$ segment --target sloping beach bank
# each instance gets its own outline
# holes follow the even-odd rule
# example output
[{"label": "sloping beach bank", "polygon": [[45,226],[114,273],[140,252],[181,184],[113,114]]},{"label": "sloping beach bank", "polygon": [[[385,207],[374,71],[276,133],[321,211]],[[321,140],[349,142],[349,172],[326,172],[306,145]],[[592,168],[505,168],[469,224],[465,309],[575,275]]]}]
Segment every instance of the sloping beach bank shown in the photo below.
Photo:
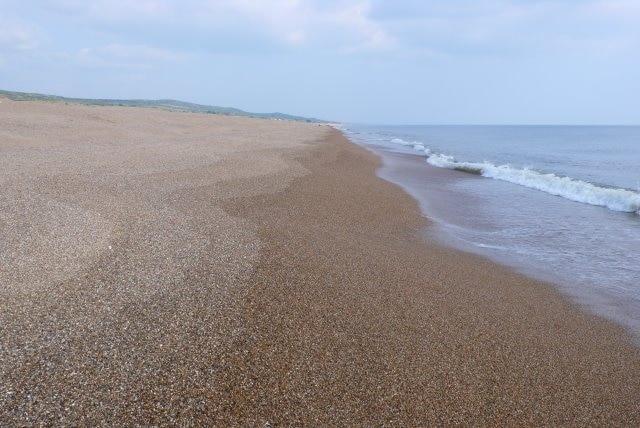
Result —
[{"label": "sloping beach bank", "polygon": [[620,327],[578,310],[547,285],[526,278],[476,256],[450,250],[424,240],[419,232],[426,224],[415,201],[397,187],[375,176],[380,160],[325,126],[129,109],[4,102],[0,106],[2,257],[0,300],[0,424],[184,424],[304,426],[417,426],[433,424],[495,425],[637,425],[640,420],[640,353]]}]

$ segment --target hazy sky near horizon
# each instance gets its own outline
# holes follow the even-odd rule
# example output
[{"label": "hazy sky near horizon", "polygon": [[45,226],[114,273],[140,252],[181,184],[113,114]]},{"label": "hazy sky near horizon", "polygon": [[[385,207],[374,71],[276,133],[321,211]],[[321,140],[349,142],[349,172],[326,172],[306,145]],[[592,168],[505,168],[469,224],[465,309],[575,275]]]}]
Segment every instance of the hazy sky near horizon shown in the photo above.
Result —
[{"label": "hazy sky near horizon", "polygon": [[38,0],[24,1],[0,0],[0,89],[92,98],[170,98],[260,112],[278,111],[348,122],[380,123],[531,124],[640,124],[640,0],[449,0]]}]

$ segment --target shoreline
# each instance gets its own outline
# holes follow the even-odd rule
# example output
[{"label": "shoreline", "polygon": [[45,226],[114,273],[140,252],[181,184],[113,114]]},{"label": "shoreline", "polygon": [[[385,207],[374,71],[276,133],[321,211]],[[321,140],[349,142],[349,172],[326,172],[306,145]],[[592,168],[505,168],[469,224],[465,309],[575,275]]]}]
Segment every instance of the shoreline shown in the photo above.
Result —
[{"label": "shoreline", "polygon": [[[249,403],[268,401],[263,418],[287,425],[379,424],[418,425],[459,423],[468,424],[634,424],[639,417],[634,391],[640,391],[638,365],[640,354],[621,327],[579,309],[549,285],[533,280],[480,257],[445,248],[421,238],[419,232],[425,223],[416,201],[398,187],[374,175],[381,160],[337,133],[313,154],[302,154],[302,164],[312,172],[269,200],[240,201],[230,208],[235,215],[261,218],[273,209],[278,220],[264,230],[261,240],[269,245],[254,278],[262,285],[248,302],[246,320],[255,320],[248,330],[258,332],[249,347],[258,350],[251,362],[259,366],[251,382],[280,393],[272,397],[257,397]],[[309,399],[320,406],[317,412],[309,412]],[[273,414],[288,413],[287,419],[268,419]]]},{"label": "shoreline", "polygon": [[[468,192],[456,193],[454,183],[487,180],[486,178],[470,174],[461,175],[457,170],[433,167],[424,161],[424,157],[413,153],[396,152],[385,147],[372,144],[360,143],[354,142],[382,159],[383,164],[376,174],[382,178],[398,185],[418,202],[424,215],[432,221],[433,225],[425,229],[426,237],[446,247],[485,258],[499,265],[506,267],[535,280],[552,285],[555,289],[584,311],[609,320],[622,327],[630,333],[636,345],[640,346],[640,322],[633,315],[639,309],[631,303],[615,299],[605,291],[592,287],[584,288],[584,284],[553,272],[542,266],[513,257],[503,251],[498,252],[472,244],[448,229],[452,223],[455,227],[468,228],[497,227],[486,219],[479,219],[474,215],[462,215],[457,204],[452,204],[450,200],[464,200],[465,210],[472,213],[483,205],[482,199],[474,200],[474,196]],[[453,223],[448,218],[456,218]]]},{"label": "shoreline", "polygon": [[15,271],[0,295],[0,424],[156,424],[314,426],[535,425],[637,425],[640,421],[640,351],[621,327],[579,309],[549,285],[533,280],[480,257],[447,248],[421,237],[426,222],[416,201],[396,185],[376,176],[381,160],[332,129],[318,126],[149,111],[31,104],[19,112],[0,107],[7,166],[4,170],[3,209],[14,229],[3,254]]}]

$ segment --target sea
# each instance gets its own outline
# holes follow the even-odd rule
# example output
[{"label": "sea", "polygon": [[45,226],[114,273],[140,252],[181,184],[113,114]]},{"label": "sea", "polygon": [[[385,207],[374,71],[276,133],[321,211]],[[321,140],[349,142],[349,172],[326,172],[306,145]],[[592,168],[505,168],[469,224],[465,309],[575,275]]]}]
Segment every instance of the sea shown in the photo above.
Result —
[{"label": "sea", "polygon": [[378,172],[381,177],[401,186],[419,202],[424,214],[432,221],[425,233],[445,245],[481,255],[532,277],[552,283],[576,303],[625,327],[640,339],[640,126],[394,126],[342,125],[341,129],[352,141],[369,149],[381,157],[384,165]]}]

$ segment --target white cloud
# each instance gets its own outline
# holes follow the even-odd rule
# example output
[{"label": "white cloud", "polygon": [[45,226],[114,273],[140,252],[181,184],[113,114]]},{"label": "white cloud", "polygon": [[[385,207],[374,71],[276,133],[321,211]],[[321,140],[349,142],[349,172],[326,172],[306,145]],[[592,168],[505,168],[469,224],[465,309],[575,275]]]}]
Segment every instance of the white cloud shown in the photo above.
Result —
[{"label": "white cloud", "polygon": [[598,0],[590,3],[586,7],[588,11],[594,14],[599,15],[603,14],[623,20],[635,20],[637,25],[640,25],[637,21],[640,17],[640,1],[636,0]]},{"label": "white cloud", "polygon": [[41,2],[44,9],[69,16],[76,16],[85,19],[89,19],[107,22],[114,22],[140,20],[146,20],[170,17],[171,9],[180,3],[164,0],[95,0],[91,1],[81,0],[46,0]]},{"label": "white cloud", "polygon": [[[196,37],[197,33],[204,37],[227,37],[231,46],[235,37],[246,38],[248,33],[258,38],[264,36],[286,46],[320,45],[337,49],[357,46],[369,49],[386,49],[392,45],[392,38],[383,27],[368,16],[371,9],[370,0],[178,0],[94,0],[89,2],[82,0],[49,0],[43,5],[49,12],[54,11],[65,18],[72,17],[81,25],[88,22],[117,28],[122,31],[135,31],[138,26],[143,25],[157,33],[164,28],[179,38]],[[264,40],[255,40],[260,44]]]},{"label": "white cloud", "polygon": [[602,56],[621,55],[619,56],[630,55],[637,56],[640,45],[640,1],[634,0],[596,0],[585,4],[581,10],[582,17],[590,26],[590,31],[582,37],[571,40],[578,48],[595,55]]},{"label": "white cloud", "polygon": [[61,59],[70,60],[82,66],[89,67],[137,68],[149,68],[160,63],[175,62],[182,60],[184,56],[170,51],[144,45],[133,45],[112,44],[97,48],[83,48],[71,55],[63,55],[59,57]]},{"label": "white cloud", "polygon": [[[596,0],[574,1],[550,0],[490,0],[479,2],[475,0],[398,0],[393,2],[385,0],[48,0],[37,0],[30,4],[54,19],[40,23],[54,35],[58,31],[54,25],[96,37],[86,39],[92,57],[108,63],[139,63],[120,48],[104,46],[114,42],[142,46],[171,47],[167,50],[138,52],[148,60],[170,60],[170,51],[248,52],[253,53],[263,50],[304,48],[316,51],[349,53],[360,52],[399,52],[406,53],[427,52],[431,55],[457,55],[478,54],[521,55],[529,53],[569,49],[572,42],[577,45],[585,39],[596,49],[622,52],[635,44],[629,41],[638,33],[627,24],[603,31],[602,22],[638,22],[640,17],[640,0]],[[28,49],[37,45],[37,39],[32,32],[23,33],[0,26],[0,45],[6,45],[11,38],[13,46]],[[13,36],[2,35],[11,31]]]},{"label": "white cloud", "polygon": [[145,45],[133,45],[111,44],[104,47],[100,50],[103,54],[113,58],[130,60],[131,59],[138,59],[144,61],[151,61],[172,62],[180,60],[183,56],[170,51]]},{"label": "white cloud", "polygon": [[382,26],[369,17],[370,1],[356,0],[305,1],[299,0],[219,0],[203,1],[191,0],[192,6],[198,2],[203,6],[199,13],[199,20],[214,27],[225,22],[235,22],[240,31],[247,26],[252,29],[260,29],[275,40],[292,46],[311,45],[332,46],[338,49],[357,46],[372,49],[388,48],[391,44],[391,38]]},{"label": "white cloud", "polygon": [[33,25],[23,23],[15,21],[0,20],[0,49],[19,51],[28,51],[36,49],[40,43],[41,36],[39,30]]},{"label": "white cloud", "polygon": [[640,0],[599,0],[577,1],[545,0],[522,1],[514,0],[490,0],[479,2],[475,0],[439,1],[406,1],[390,3],[383,0],[374,0],[374,9],[372,14],[398,41],[405,51],[434,53],[440,56],[500,56],[507,58],[531,56],[580,55],[592,56],[632,54],[640,43]]},{"label": "white cloud", "polygon": [[516,33],[525,26],[532,24],[552,15],[557,12],[556,4],[544,2],[516,3],[511,1],[475,2],[464,1],[460,2],[443,4],[426,14],[407,18],[415,23],[424,27],[426,34],[445,39],[464,42],[472,45],[477,44],[488,44],[498,41],[505,41],[505,36]]},{"label": "white cloud", "polygon": [[333,22],[344,28],[351,29],[359,34],[359,40],[356,40],[354,45],[347,46],[348,50],[386,50],[395,47],[396,41],[381,24],[371,19],[369,15],[371,11],[371,4],[368,2],[359,2],[337,11],[328,17],[329,22]]}]

